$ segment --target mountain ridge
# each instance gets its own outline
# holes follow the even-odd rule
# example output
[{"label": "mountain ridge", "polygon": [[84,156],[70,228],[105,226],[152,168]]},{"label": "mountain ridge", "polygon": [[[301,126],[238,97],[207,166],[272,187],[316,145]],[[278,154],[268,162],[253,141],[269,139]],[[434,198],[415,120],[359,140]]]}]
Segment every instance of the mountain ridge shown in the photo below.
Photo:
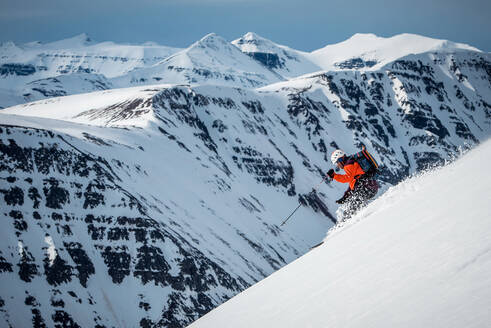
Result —
[{"label": "mountain ridge", "polygon": [[[136,85],[162,83],[208,83],[212,84],[232,82],[241,87],[255,87],[289,79],[323,70],[374,69],[396,59],[409,54],[407,51],[391,53],[393,48],[405,48],[400,46],[420,48],[416,52],[429,51],[435,43],[447,43],[447,50],[464,49],[471,51],[476,49],[466,45],[409,34],[401,34],[390,38],[372,37],[380,41],[377,45],[371,42],[365,50],[352,40],[368,37],[363,34],[356,34],[351,38],[343,42],[325,47],[308,53],[279,45],[252,32],[230,43],[245,49],[242,51],[254,60],[255,64],[243,59],[241,63],[235,63],[213,53],[211,58],[226,63],[223,67],[215,65],[215,70],[208,69],[211,63],[194,65],[188,58],[184,65],[172,64],[170,70],[168,66],[157,66],[177,53],[187,50],[151,44],[137,45],[127,45],[110,42],[90,42],[84,47],[84,40],[90,39],[85,33],[68,39],[32,46],[18,46],[10,42],[4,43],[0,48],[0,94],[6,94],[2,98],[6,102],[0,105],[4,108],[17,104],[45,98],[55,95],[66,95],[77,93],[76,89],[69,86],[57,85],[51,81],[61,76],[75,74],[85,73],[96,75],[88,78],[87,91],[94,91]],[[256,47],[246,50],[254,44],[267,44],[266,50],[252,51]],[[384,53],[378,54],[369,52],[378,47],[385,47]],[[422,47],[417,44],[422,40],[431,46]],[[32,86],[33,81],[42,81],[42,86]],[[229,43],[214,33],[214,39],[220,38],[222,42]],[[230,65],[234,66],[235,73],[230,75]],[[187,48],[197,47],[199,41]],[[187,55],[178,57],[184,60]],[[376,56],[389,57],[384,59]],[[338,53],[333,57],[332,52]]]}]

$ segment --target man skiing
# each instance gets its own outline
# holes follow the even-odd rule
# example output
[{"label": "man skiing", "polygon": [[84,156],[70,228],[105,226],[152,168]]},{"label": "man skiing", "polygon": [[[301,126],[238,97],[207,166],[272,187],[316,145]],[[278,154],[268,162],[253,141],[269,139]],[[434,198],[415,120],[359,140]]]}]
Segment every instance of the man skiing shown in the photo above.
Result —
[{"label": "man skiing", "polygon": [[[367,171],[366,173],[353,156],[348,157],[342,150],[338,149],[332,153],[331,158],[332,163],[345,171],[346,174],[338,174],[334,172],[334,169],[330,169],[327,174],[330,178],[342,183],[348,183],[349,187],[344,194],[336,203],[341,204],[345,204],[345,208],[343,216],[343,221],[349,218],[353,215],[360,209],[367,204],[368,201],[375,196],[379,188],[377,183],[373,178],[377,169],[376,162],[373,168],[364,167]],[[373,158],[370,159],[374,162]]]}]

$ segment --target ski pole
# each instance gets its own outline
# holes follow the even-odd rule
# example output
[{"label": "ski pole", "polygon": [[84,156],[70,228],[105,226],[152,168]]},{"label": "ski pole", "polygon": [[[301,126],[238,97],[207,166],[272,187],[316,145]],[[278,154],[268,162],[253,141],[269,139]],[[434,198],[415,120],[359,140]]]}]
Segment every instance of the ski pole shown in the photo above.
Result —
[{"label": "ski pole", "polygon": [[[293,215],[300,207],[302,204],[300,203],[290,215],[281,223],[280,227],[284,225]],[[321,182],[314,188],[313,189],[311,192],[313,191],[317,191],[317,190],[324,181],[326,180],[327,176],[328,175],[325,175]]]}]

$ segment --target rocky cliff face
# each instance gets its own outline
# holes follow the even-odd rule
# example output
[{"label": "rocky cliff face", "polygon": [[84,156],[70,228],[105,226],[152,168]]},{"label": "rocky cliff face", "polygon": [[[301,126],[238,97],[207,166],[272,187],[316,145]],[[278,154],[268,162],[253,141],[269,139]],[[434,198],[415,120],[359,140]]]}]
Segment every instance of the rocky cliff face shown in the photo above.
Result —
[{"label": "rocky cliff face", "polygon": [[[349,70],[320,72],[254,89],[213,85],[156,85],[47,99],[2,110],[0,116],[0,214],[4,221],[0,243],[0,319],[3,326],[183,327],[219,304],[303,254],[322,237],[336,219],[336,200],[346,187],[326,182],[316,193],[310,192],[331,165],[328,158],[335,147],[354,153],[364,143],[382,165],[379,178],[383,186],[388,186],[419,170],[447,161],[461,151],[489,138],[491,131],[491,62],[488,54],[470,51],[445,51],[406,56],[375,70]],[[304,205],[282,231],[278,226],[299,202]]]}]

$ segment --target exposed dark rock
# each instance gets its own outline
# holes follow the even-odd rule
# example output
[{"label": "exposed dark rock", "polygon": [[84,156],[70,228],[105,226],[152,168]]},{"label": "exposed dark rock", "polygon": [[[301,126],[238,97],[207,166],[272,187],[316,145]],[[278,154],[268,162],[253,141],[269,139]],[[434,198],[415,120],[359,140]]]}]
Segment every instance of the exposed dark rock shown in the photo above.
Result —
[{"label": "exposed dark rock", "polygon": [[37,189],[38,188],[32,187],[29,188],[28,196],[33,202],[33,208],[39,208],[40,203],[40,199],[42,199],[42,198]]},{"label": "exposed dark rock", "polygon": [[10,210],[9,216],[13,218],[14,220],[13,224],[15,229],[19,231],[26,231],[28,227],[27,221],[23,220],[23,216],[22,212],[16,210],[12,210],[11,212]]},{"label": "exposed dark rock", "polygon": [[23,205],[24,201],[24,193],[22,189],[18,187],[13,187],[7,190],[1,190],[0,188],[0,193],[4,193],[4,199],[7,205],[13,206],[18,205]]},{"label": "exposed dark rock", "polygon": [[62,209],[65,204],[69,202],[69,191],[59,186],[59,181],[53,178],[44,180],[44,185],[43,189],[46,201],[45,206],[49,208],[56,209]]},{"label": "exposed dark rock", "polygon": [[0,256],[0,273],[5,272],[13,272],[12,268],[12,264],[7,261],[3,256]]},{"label": "exposed dark rock", "polygon": [[443,165],[445,161],[441,156],[439,153],[433,152],[415,152],[414,155],[414,159],[416,160],[417,168],[418,171],[422,171],[433,168],[434,167]]},{"label": "exposed dark rock", "polygon": [[33,277],[37,275],[38,273],[37,265],[35,264],[35,260],[31,253],[25,248],[24,248],[21,253],[21,258],[18,264],[17,264],[19,268],[19,275],[20,279],[26,282],[31,282]]},{"label": "exposed dark rock", "polygon": [[265,111],[260,101],[254,100],[255,101],[243,102],[242,103],[250,112],[254,114],[258,113],[263,114]]},{"label": "exposed dark rock", "polygon": [[302,205],[307,206],[307,205],[311,207],[315,212],[320,212],[327,217],[335,224],[336,224],[336,218],[330,213],[328,208],[326,204],[321,200],[315,191],[313,191],[309,193],[304,195],[299,195],[299,201]]},{"label": "exposed dark rock", "polygon": [[377,62],[375,61],[370,60],[366,61],[361,58],[354,58],[338,63],[334,65],[342,69],[358,69],[367,67],[371,67],[377,64]]},{"label": "exposed dark rock", "polygon": [[32,319],[33,328],[45,328],[47,327],[39,309],[32,309],[31,311],[33,316]]},{"label": "exposed dark rock", "polygon": [[161,284],[165,286],[170,284],[173,280],[167,272],[171,269],[161,251],[158,247],[144,245],[138,249],[137,258],[137,263],[135,266],[134,276],[140,278],[143,284],[153,281],[156,285]]},{"label": "exposed dark rock", "polygon": [[54,328],[80,328],[81,326],[74,321],[70,314],[64,311],[60,310],[56,310],[54,314],[52,316],[53,321],[55,324]]},{"label": "exposed dark rock", "polygon": [[6,64],[2,64],[0,67],[0,75],[4,76],[13,75],[22,76],[26,76],[34,74],[36,72],[36,68],[32,65],[28,64],[8,63]]},{"label": "exposed dark rock", "polygon": [[126,246],[120,247],[113,247],[107,246],[101,254],[108,269],[108,274],[111,276],[113,283],[120,284],[126,276],[130,275],[130,264],[131,256],[127,252]]},{"label": "exposed dark rock", "polygon": [[68,243],[65,242],[64,245],[70,256],[76,265],[75,269],[78,271],[78,276],[80,283],[83,287],[87,287],[87,281],[90,276],[91,275],[95,274],[95,269],[93,264],[89,257],[82,247],[81,243],[76,243],[72,242]]},{"label": "exposed dark rock", "polygon": [[314,101],[307,97],[305,97],[300,93],[293,93],[289,95],[288,112],[292,119],[296,117],[296,122],[298,126],[303,126],[307,132],[310,138],[314,135],[319,136],[321,131],[324,130],[322,127],[318,116],[323,116],[331,112],[320,102]]},{"label": "exposed dark rock", "polygon": [[47,257],[43,260],[44,264],[45,274],[46,281],[53,286],[57,286],[61,284],[66,283],[71,281],[72,271],[72,267],[67,264],[65,260],[61,259],[57,251],[55,249],[56,255],[52,260]]},{"label": "exposed dark rock", "polygon": [[284,64],[283,60],[280,59],[278,55],[273,53],[253,52],[248,52],[250,53],[245,53],[248,55],[270,69],[276,69],[283,68]]}]

